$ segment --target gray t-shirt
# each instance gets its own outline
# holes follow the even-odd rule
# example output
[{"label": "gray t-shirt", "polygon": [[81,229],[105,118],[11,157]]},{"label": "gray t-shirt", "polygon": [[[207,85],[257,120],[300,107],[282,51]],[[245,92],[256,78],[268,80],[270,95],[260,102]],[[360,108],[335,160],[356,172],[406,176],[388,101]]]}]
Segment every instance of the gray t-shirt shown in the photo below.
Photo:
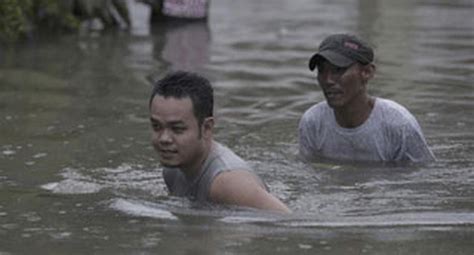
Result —
[{"label": "gray t-shirt", "polygon": [[252,172],[251,168],[247,164],[247,163],[228,148],[217,142],[213,142],[211,150],[206,160],[203,165],[200,173],[193,179],[188,179],[179,168],[169,168],[165,167],[163,171],[163,177],[171,195],[180,196],[185,196],[198,202],[210,202],[209,195],[211,185],[215,177],[222,172],[233,170],[242,170]]},{"label": "gray t-shirt", "polygon": [[434,155],[428,147],[420,127],[414,116],[405,108],[396,102],[386,99],[376,98],[374,107],[368,119],[361,125],[355,128],[344,128],[338,125],[333,109],[324,101],[313,106],[304,113],[299,125],[299,144],[300,154],[307,159],[318,157],[356,161],[400,161],[423,162],[435,160]]}]

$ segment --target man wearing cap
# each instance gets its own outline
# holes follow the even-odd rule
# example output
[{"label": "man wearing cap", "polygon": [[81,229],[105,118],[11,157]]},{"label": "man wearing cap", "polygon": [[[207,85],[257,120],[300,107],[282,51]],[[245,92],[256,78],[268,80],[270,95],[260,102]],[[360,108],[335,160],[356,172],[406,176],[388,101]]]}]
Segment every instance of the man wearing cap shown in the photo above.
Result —
[{"label": "man wearing cap", "polygon": [[386,99],[370,96],[367,92],[367,82],[374,77],[375,70],[373,49],[365,42],[353,35],[343,34],[336,34],[328,37],[321,43],[318,51],[310,58],[309,67],[311,71],[317,69],[317,80],[324,94],[326,100],[315,105],[308,109],[301,118],[299,125],[299,144],[300,154],[306,159],[326,158],[351,161],[378,161],[387,162],[391,161],[424,162],[435,160],[434,155],[428,147],[420,126],[414,116],[405,108],[396,102]]}]

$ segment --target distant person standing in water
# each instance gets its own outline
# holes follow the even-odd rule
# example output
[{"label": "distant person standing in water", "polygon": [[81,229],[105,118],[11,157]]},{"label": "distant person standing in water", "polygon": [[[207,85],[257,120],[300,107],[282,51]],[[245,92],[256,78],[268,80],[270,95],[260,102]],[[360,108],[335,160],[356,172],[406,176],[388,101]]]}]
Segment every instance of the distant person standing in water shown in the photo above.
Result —
[{"label": "distant person standing in water", "polygon": [[249,207],[287,213],[291,211],[278,199],[269,193],[264,183],[250,168],[247,163],[228,148],[213,139],[214,118],[213,113],[213,90],[209,81],[203,77],[193,73],[180,71],[169,74],[155,83],[149,103],[153,145],[160,158],[160,163],[164,166],[163,175],[167,187],[172,195],[185,196],[197,202],[208,202]]},{"label": "distant person standing in water", "polygon": [[203,20],[207,19],[208,15],[210,0],[140,0],[140,1],[148,4],[152,7],[151,18],[152,22],[160,21],[168,19],[178,19],[199,20]]},{"label": "distant person standing in water", "polygon": [[392,161],[427,162],[436,159],[428,147],[421,129],[415,117],[405,108],[396,102],[386,99],[370,96],[367,92],[367,84],[374,76],[375,70],[373,49],[365,42],[354,35],[342,34],[334,34],[323,40],[318,51],[309,59],[309,67],[310,71],[317,70],[317,80],[324,94],[326,100],[315,105],[308,109],[301,118],[299,125],[299,147],[300,153],[305,159],[326,158],[354,161]]}]

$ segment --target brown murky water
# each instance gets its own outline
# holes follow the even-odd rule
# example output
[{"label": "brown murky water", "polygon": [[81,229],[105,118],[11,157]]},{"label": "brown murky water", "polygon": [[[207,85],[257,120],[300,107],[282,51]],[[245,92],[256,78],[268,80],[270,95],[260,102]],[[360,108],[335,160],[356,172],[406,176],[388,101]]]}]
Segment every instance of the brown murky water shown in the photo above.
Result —
[{"label": "brown murky water", "polygon": [[[211,7],[211,17],[208,23],[150,27],[144,23],[147,12],[143,6],[134,5],[135,23],[131,32],[95,33],[39,39],[8,49],[0,49],[0,254],[471,254],[474,249],[474,89],[474,4],[469,0],[396,1],[232,0],[214,0]],[[370,84],[371,94],[392,99],[406,106],[418,119],[438,161],[422,167],[398,167],[325,163],[308,165],[297,158],[296,125],[303,111],[323,98],[312,73],[307,68],[307,59],[325,36],[335,32],[350,32],[360,34],[376,46],[377,77]],[[295,214],[285,217],[244,210],[198,208],[185,200],[167,197],[157,160],[150,145],[147,103],[150,88],[146,76],[161,74],[170,69],[186,69],[200,72],[211,78],[216,88],[217,139],[226,144],[247,160],[267,182],[272,192],[288,204]]]}]

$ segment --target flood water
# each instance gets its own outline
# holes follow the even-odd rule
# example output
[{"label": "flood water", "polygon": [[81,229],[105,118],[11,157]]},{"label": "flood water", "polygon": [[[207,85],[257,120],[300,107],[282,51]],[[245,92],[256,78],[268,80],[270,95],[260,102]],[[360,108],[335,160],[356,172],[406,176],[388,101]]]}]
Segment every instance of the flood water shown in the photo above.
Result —
[{"label": "flood water", "polygon": [[[213,0],[211,6],[209,23],[151,26],[146,25],[147,8],[133,4],[134,24],[130,32],[95,32],[72,35],[41,37],[0,51],[0,254],[444,254],[474,254],[474,14],[474,4],[469,0],[358,1],[272,0]],[[324,36],[336,32],[352,32],[368,39],[376,48],[377,76],[369,83],[370,94],[395,100],[408,108],[416,116],[438,161],[424,166],[387,166],[330,162],[307,164],[298,159],[296,126],[302,113],[313,104],[324,99],[314,76],[307,68],[308,59]],[[192,70],[208,76],[215,86],[217,124],[216,139],[227,145],[249,162],[268,185],[271,191],[288,205],[295,213],[285,216],[234,208],[204,208],[167,195],[157,158],[150,144],[147,102],[151,86],[147,80],[174,69]]]}]

